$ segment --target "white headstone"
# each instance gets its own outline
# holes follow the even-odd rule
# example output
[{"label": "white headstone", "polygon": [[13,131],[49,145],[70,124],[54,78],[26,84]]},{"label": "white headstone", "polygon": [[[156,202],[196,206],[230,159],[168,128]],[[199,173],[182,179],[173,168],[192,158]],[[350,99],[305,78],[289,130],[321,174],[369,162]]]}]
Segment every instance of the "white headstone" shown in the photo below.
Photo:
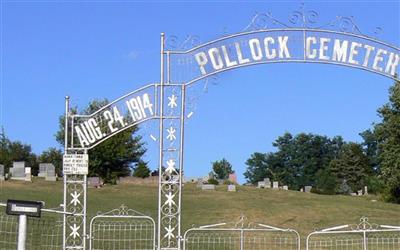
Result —
[{"label": "white headstone", "polygon": [[13,162],[13,167],[14,168],[10,169],[11,175],[11,179],[16,180],[25,180],[26,176],[25,171],[25,162],[23,161],[21,162]]},{"label": "white headstone", "polygon": [[272,188],[275,189],[279,189],[279,182],[278,181],[274,181],[273,184]]},{"label": "white headstone", "polygon": [[30,181],[32,180],[31,176],[32,178],[31,173],[31,167],[26,167],[25,170],[25,181]]},{"label": "white headstone", "polygon": [[213,184],[203,184],[202,186],[202,190],[215,190],[215,185]]},{"label": "white headstone", "polygon": [[258,186],[256,187],[261,188],[265,188],[265,182],[263,181],[259,181],[258,184]]},{"label": "white headstone", "polygon": [[368,195],[368,186],[365,186],[364,189],[364,195]]},{"label": "white headstone", "polygon": [[5,180],[5,176],[4,165],[0,164],[0,181],[4,181]]},{"label": "white headstone", "polygon": [[203,184],[203,178],[198,178],[197,181],[197,188],[201,188]]},{"label": "white headstone", "polygon": [[302,188],[301,187],[300,192],[304,192],[304,189]]},{"label": "white headstone", "polygon": [[56,181],[57,179],[55,171],[55,166],[52,164],[47,164],[46,169],[45,180],[48,181]]},{"label": "white headstone", "polygon": [[357,193],[358,196],[362,196],[363,194],[363,190],[358,190]]},{"label": "white headstone", "polygon": [[284,190],[288,190],[288,185],[287,187],[286,185],[281,188]]},{"label": "white headstone", "polygon": [[305,186],[305,189],[304,189],[306,193],[311,193],[312,186]]},{"label": "white headstone", "polygon": [[228,192],[236,192],[236,186],[234,185],[228,185]]}]

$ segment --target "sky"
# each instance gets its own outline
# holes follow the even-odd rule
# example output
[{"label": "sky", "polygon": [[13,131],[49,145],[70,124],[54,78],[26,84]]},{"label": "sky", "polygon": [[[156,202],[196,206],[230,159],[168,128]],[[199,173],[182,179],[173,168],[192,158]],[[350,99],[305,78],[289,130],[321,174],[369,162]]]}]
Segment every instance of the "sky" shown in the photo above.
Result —
[{"label": "sky", "polygon": [[[54,136],[58,128],[58,117],[64,113],[64,97],[69,94],[72,106],[85,107],[92,99],[105,98],[112,100],[150,83],[159,82],[159,71],[160,33],[165,32],[167,37],[176,35],[181,41],[188,35],[196,35],[203,42],[243,30],[256,12],[269,12],[286,23],[291,13],[300,7],[300,1],[3,1],[1,3],[1,42],[0,123],[9,138],[30,144],[36,154],[50,147],[59,147]],[[198,83],[196,94],[198,98],[194,115],[186,121],[185,134],[185,175],[194,177],[206,175],[211,169],[211,162],[225,158],[232,164],[241,183],[246,182],[242,174],[246,168],[245,163],[252,153],[274,151],[272,144],[276,138],[286,132],[296,134],[301,132],[321,134],[329,136],[342,135],[345,140],[361,142],[359,133],[371,127],[374,122],[380,122],[376,110],[388,101],[388,89],[394,83],[391,79],[365,71],[334,65],[282,63],[253,66],[237,69],[221,74],[217,83],[209,85],[205,92],[203,83]],[[374,35],[377,26],[383,31],[375,36],[380,40],[400,47],[400,1],[304,1],[306,9],[318,11],[321,25],[327,23],[338,15],[352,16],[363,34]],[[142,126],[140,131],[148,149],[145,158],[152,170],[157,168],[158,144],[150,139],[150,131],[158,125],[154,121]]]}]

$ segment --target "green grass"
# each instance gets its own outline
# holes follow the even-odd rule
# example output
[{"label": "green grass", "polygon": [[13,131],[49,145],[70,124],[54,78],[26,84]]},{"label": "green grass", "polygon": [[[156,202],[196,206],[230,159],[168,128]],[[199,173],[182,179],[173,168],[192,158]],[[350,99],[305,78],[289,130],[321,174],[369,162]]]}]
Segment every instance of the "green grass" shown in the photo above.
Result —
[{"label": "green grass", "polygon": [[[200,225],[224,222],[235,222],[243,214],[252,222],[258,222],[284,228],[292,228],[298,230],[303,237],[316,229],[346,224],[356,224],[361,216],[368,216],[371,222],[379,224],[400,225],[400,206],[373,200],[379,200],[376,196],[355,197],[343,196],[328,196],[280,190],[258,189],[250,187],[239,186],[237,193],[227,192],[227,186],[218,186],[216,191],[203,191],[197,188],[195,184],[186,184],[183,190],[183,226],[185,230],[194,225]],[[106,186],[98,189],[90,188],[88,192],[88,212],[91,217],[99,211],[106,212],[123,204],[127,205],[128,207],[157,218],[157,198],[158,190],[157,186],[131,185],[125,185]],[[0,182],[0,201],[4,202],[9,198],[15,199],[42,200],[46,202],[46,208],[56,207],[62,203],[63,186],[62,182],[48,182],[35,178],[33,183],[18,182],[14,181]]]}]

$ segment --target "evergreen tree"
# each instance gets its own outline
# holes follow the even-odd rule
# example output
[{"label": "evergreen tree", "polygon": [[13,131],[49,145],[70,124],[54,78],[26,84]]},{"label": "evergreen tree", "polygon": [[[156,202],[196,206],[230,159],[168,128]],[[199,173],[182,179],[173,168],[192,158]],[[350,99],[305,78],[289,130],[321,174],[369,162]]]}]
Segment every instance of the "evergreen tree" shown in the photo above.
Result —
[{"label": "evergreen tree", "polygon": [[363,188],[366,185],[368,177],[372,174],[372,170],[369,163],[368,157],[364,153],[362,148],[360,144],[354,143],[348,143],[343,146],[339,154],[338,158],[332,160],[329,165],[329,169],[336,178],[339,184],[345,180],[352,190],[352,191],[356,191]]},{"label": "evergreen tree", "polygon": [[146,163],[142,161],[140,161],[134,169],[133,174],[134,177],[145,178],[150,176],[151,171],[148,167]]},{"label": "evergreen tree", "polygon": [[214,172],[217,179],[221,179],[223,180],[228,179],[230,173],[231,174],[235,172],[232,170],[232,166],[224,157],[222,160],[213,162],[212,164],[213,172]]}]

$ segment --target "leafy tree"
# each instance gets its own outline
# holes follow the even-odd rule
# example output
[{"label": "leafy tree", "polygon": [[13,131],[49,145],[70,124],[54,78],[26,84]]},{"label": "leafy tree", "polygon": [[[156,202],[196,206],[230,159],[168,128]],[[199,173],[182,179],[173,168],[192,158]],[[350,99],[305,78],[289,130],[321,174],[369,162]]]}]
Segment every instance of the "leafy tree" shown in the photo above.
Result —
[{"label": "leafy tree", "polygon": [[383,180],[386,186],[385,197],[386,200],[392,202],[400,203],[400,128],[399,126],[400,122],[400,81],[397,80],[393,86],[389,89],[389,102],[378,109],[378,113],[382,120],[381,122],[375,125],[374,130],[378,143],[378,154],[382,180]]},{"label": "leafy tree", "polygon": [[212,164],[213,170],[215,174],[218,179],[228,179],[230,174],[234,173],[233,169],[232,171],[232,166],[224,157],[222,160],[213,162]]},{"label": "leafy tree", "polygon": [[370,166],[368,157],[364,153],[361,145],[356,143],[350,143],[343,145],[341,150],[337,158],[332,160],[329,165],[329,169],[332,173],[337,179],[339,183],[343,182],[345,180],[352,190],[356,191],[363,188],[366,185],[368,177],[372,174],[372,170]]},{"label": "leafy tree", "polygon": [[134,177],[145,178],[150,176],[151,171],[148,167],[146,163],[142,161],[140,161],[134,169],[133,174]]},{"label": "leafy tree", "polygon": [[362,144],[362,145],[367,156],[368,156],[371,167],[374,171],[375,174],[380,174],[379,160],[378,155],[378,142],[377,137],[374,130],[373,132],[369,129],[359,134],[364,140]]},{"label": "leafy tree", "polygon": [[[144,144],[141,140],[141,136],[134,134],[138,132],[138,127],[133,126],[117,134],[93,148],[89,150],[89,176],[100,176],[107,182],[115,182],[115,179],[120,176],[127,176],[131,174],[131,170],[134,165],[142,161],[141,158],[146,151]],[[91,114],[109,103],[107,99],[95,100],[89,103],[82,113],[86,115]],[[59,130],[55,135],[58,142],[62,145],[64,145],[64,116],[60,116]],[[71,113],[76,113],[77,108],[73,108]]]},{"label": "leafy tree", "polygon": [[301,133],[295,136],[289,133],[285,133],[284,135],[277,138],[273,145],[277,150],[276,152],[264,154],[260,153],[254,153],[246,162],[248,167],[244,175],[250,183],[254,183],[268,177],[287,185],[292,189],[298,189],[303,186],[316,184],[316,173],[321,170],[325,169],[329,166],[329,162],[337,156],[344,142],[342,138],[338,136],[331,139],[325,136]]},{"label": "leafy tree", "polygon": [[12,141],[6,137],[4,130],[3,128],[0,134],[0,163],[4,165],[7,171],[12,165],[13,161],[25,161],[27,167],[31,167],[32,174],[36,175],[38,172],[38,166],[36,156],[32,151],[30,144],[25,144],[19,141]]},{"label": "leafy tree", "polygon": [[61,150],[52,147],[42,152],[38,157],[38,162],[41,163],[51,163],[55,166],[55,170],[58,176],[61,176],[62,174],[62,168],[63,154]]}]

